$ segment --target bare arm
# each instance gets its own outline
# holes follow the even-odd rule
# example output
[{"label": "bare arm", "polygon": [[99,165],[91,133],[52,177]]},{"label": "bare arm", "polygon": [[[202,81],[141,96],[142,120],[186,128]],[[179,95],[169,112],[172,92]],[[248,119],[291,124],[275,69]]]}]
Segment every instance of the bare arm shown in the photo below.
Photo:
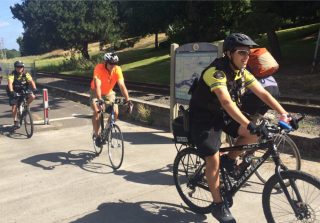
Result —
[{"label": "bare arm", "polygon": [[13,81],[9,79],[8,80],[8,87],[10,92],[13,91]]},{"label": "bare arm", "polygon": [[94,77],[95,90],[96,94],[98,100],[101,100],[101,80],[96,77]]},{"label": "bare arm", "polygon": [[126,101],[129,101],[129,95],[123,79],[119,80],[118,79],[118,83],[117,81],[119,87],[122,94],[125,98]]},{"label": "bare arm", "polygon": [[31,84],[33,90],[37,89],[36,88],[36,85],[33,79],[32,78],[29,82],[29,84]]},{"label": "bare arm", "polygon": [[288,113],[272,95],[267,91],[257,82],[256,83],[249,87],[261,100],[271,108],[276,111],[280,114],[288,114]]},{"label": "bare arm", "polygon": [[214,89],[213,91],[217,96],[222,106],[227,113],[237,122],[242,126],[246,128],[250,122],[242,113],[235,103],[233,102],[229,93],[226,87],[221,87],[223,88]]}]

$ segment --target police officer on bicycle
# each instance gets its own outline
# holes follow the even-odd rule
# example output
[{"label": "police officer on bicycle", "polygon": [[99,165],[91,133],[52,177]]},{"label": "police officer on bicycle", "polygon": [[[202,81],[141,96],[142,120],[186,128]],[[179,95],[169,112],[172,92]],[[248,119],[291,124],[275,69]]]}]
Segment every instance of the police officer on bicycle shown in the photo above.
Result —
[{"label": "police officer on bicycle", "polygon": [[[287,111],[267,92],[250,72],[246,68],[247,62],[249,58],[250,48],[258,46],[251,38],[244,34],[238,33],[234,33],[226,37],[223,46],[224,56],[215,60],[203,71],[195,89],[193,90],[190,102],[191,130],[192,139],[200,154],[205,157],[206,163],[206,177],[214,202],[212,211],[212,215],[221,222],[236,222],[231,214],[226,203],[221,196],[219,188],[219,170],[220,160],[219,149],[221,145],[221,133],[223,131],[235,138],[237,138],[236,145],[253,143],[257,141],[257,135],[263,131],[262,127],[257,126],[253,123],[245,116],[240,111],[242,95],[249,89],[267,105],[279,113],[281,119],[289,123],[290,119]],[[233,171],[235,164],[235,159],[242,153],[238,151],[233,151],[223,157],[223,164],[228,171]]]},{"label": "police officer on bicycle", "polygon": [[[38,91],[36,87],[36,85],[30,73],[29,73],[25,70],[25,66],[23,62],[21,61],[16,61],[14,64],[15,71],[14,69],[8,76],[8,80],[7,93],[9,97],[9,105],[12,106],[12,114],[14,121],[14,125],[17,129],[18,128],[20,127],[20,123],[17,119],[17,104],[18,98],[16,94],[16,93],[20,93],[24,89],[26,90],[28,95],[27,97],[27,101],[28,105],[35,99],[35,95]],[[30,84],[32,88],[32,92],[29,88]]]}]

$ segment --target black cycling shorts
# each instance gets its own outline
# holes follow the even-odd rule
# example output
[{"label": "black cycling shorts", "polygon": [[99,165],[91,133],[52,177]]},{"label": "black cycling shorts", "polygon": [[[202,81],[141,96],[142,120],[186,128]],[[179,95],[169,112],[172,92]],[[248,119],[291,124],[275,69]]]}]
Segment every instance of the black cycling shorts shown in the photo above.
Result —
[{"label": "black cycling shorts", "polygon": [[198,150],[200,155],[204,157],[214,155],[218,151],[221,146],[221,137],[222,131],[231,136],[235,138],[238,137],[238,130],[241,125],[234,120],[230,118],[226,121],[221,118],[215,121],[213,125],[209,125],[191,124],[191,135],[193,142]]}]

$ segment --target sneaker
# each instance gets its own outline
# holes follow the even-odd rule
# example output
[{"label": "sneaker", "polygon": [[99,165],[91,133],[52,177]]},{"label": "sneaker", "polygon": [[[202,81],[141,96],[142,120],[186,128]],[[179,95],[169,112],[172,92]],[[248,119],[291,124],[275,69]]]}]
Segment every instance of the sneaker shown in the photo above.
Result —
[{"label": "sneaker", "polygon": [[102,137],[98,136],[96,137],[95,138],[95,144],[97,147],[101,147],[103,145],[102,142],[101,138]]},{"label": "sneaker", "polygon": [[211,213],[215,219],[216,218],[220,223],[236,223],[236,221],[233,217],[227,205],[223,202],[219,203],[214,203]]},{"label": "sneaker", "polygon": [[14,121],[14,127],[16,128],[20,128],[20,122],[18,121]]}]

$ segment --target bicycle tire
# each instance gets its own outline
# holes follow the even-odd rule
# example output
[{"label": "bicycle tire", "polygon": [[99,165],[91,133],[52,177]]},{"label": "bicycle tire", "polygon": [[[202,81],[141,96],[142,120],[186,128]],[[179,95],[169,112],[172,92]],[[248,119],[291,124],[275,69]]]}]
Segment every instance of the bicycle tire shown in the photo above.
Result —
[{"label": "bicycle tire", "polygon": [[[300,212],[304,214],[304,219],[298,219],[293,210],[289,202],[282,189],[275,189],[275,185],[279,185],[279,178],[275,175],[270,178],[266,183],[263,190],[263,196],[262,198],[264,215],[268,223],[283,222],[320,222],[320,180],[314,176],[301,171],[291,170],[287,171],[282,171],[280,176],[290,184],[285,186],[290,195],[290,198],[293,202],[296,207]],[[299,202],[297,197],[291,185],[296,185],[303,202]]]},{"label": "bicycle tire", "polygon": [[[173,169],[173,173],[174,181],[176,188],[180,196],[187,206],[193,211],[200,214],[206,214],[211,212],[213,199],[211,194],[208,188],[206,181],[204,177],[204,168],[205,160],[198,155],[197,151],[193,148],[188,147],[182,150],[178,153],[174,161]],[[200,173],[200,179],[195,182],[190,182],[194,180],[195,173]],[[197,183],[201,181],[208,189],[204,189],[203,187],[199,187]]]},{"label": "bicycle tire", "polygon": [[30,111],[28,110],[24,110],[22,115],[21,118],[20,124],[24,126],[27,137],[27,138],[31,138],[33,134],[34,130],[34,125],[32,116]]},{"label": "bicycle tire", "polygon": [[108,134],[108,156],[113,169],[119,169],[121,166],[123,161],[124,153],[124,142],[122,133],[119,126],[115,124],[113,124],[112,127],[110,127]]},{"label": "bicycle tire", "polygon": [[[300,170],[301,168],[301,158],[300,153],[298,148],[292,139],[286,134],[279,134],[275,136],[274,141],[277,146],[278,152],[281,160],[284,165],[290,170]],[[274,174],[274,162],[270,156],[260,167],[255,173],[256,175],[262,183],[266,183],[269,178]],[[255,152],[253,161],[254,163],[254,159],[260,158],[265,152],[265,150],[259,150]],[[275,186],[279,188],[279,185]]]}]

